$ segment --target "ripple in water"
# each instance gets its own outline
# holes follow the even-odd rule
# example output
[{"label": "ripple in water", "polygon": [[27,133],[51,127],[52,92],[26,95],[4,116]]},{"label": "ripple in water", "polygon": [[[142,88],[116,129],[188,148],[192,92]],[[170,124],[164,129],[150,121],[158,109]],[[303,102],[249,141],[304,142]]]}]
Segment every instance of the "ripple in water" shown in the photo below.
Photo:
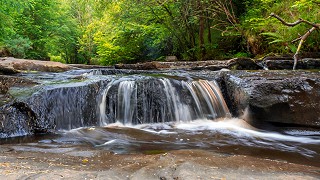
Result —
[{"label": "ripple in water", "polygon": [[131,125],[124,125],[120,123],[111,124],[104,127],[99,127],[81,128],[63,132],[63,137],[54,141],[62,143],[73,142],[90,144],[95,147],[121,154],[132,153],[144,153],[161,152],[180,149],[202,149],[231,154],[243,154],[260,156],[269,158],[292,159],[305,159],[313,161],[320,161],[319,151],[320,153],[320,137],[316,132],[308,131],[298,131],[300,132],[291,131],[286,134],[282,134],[275,132],[269,132],[256,129],[252,127],[244,121],[240,119],[232,118],[234,119],[222,119],[214,121],[208,120],[197,120],[190,122],[184,122]]}]

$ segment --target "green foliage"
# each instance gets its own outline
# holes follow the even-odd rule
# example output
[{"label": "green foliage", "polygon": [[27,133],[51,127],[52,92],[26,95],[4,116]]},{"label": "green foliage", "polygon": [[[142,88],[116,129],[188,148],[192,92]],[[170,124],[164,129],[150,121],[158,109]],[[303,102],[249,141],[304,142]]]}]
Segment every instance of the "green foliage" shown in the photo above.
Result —
[{"label": "green foliage", "polygon": [[56,62],[66,63],[67,62],[63,59],[62,58],[61,56],[57,56],[50,54],[49,53],[50,60]]},{"label": "green foliage", "polygon": [[[320,15],[320,5],[311,0],[286,0],[288,1],[277,0],[273,1],[269,0],[252,0],[251,3],[247,4],[248,10],[246,14],[242,18],[242,26],[245,32],[247,39],[253,35],[262,36],[259,40],[255,42],[260,48],[259,53],[271,53],[269,52],[286,53],[295,52],[297,44],[292,44],[291,41],[297,38],[307,32],[311,27],[305,24],[300,24],[294,27],[288,27],[282,24],[281,22],[274,18],[269,17],[269,14],[273,12],[274,13],[280,16],[288,22],[293,22],[301,18],[313,22],[319,23]],[[309,51],[319,51],[320,44],[319,43],[319,34],[308,38],[308,42],[303,46],[304,50]]]},{"label": "green foliage", "polygon": [[278,43],[282,43],[286,42],[283,36],[280,34],[272,32],[265,32],[260,34],[267,37],[266,40],[270,42],[267,43],[271,44]]},{"label": "green foliage", "polygon": [[20,57],[36,59],[48,59],[54,56],[61,56],[65,62],[75,62],[78,55],[77,49],[78,29],[77,25],[74,19],[68,14],[70,7],[65,4],[63,0],[59,0],[59,2],[51,0],[25,0],[27,1],[0,0],[0,17],[5,21],[0,21],[0,43],[10,51],[10,54],[16,57]]},{"label": "green foliage", "polygon": [[58,16],[57,12],[57,8],[54,1],[48,0],[30,0],[26,6],[21,13],[15,16],[16,26],[16,30],[17,34],[27,37],[32,41],[32,49],[27,52],[27,57],[34,59],[47,59],[49,51],[46,47],[47,41],[53,37],[56,29]]},{"label": "green foliage", "polygon": [[[140,61],[159,59],[164,55],[170,45],[170,39],[169,41],[170,33],[161,24],[154,22],[153,17],[147,14],[138,18],[136,14],[141,14],[141,5],[137,4],[130,4],[123,2],[114,2],[100,19],[96,20],[87,26],[90,31],[86,31],[81,41],[84,47],[89,43],[89,36],[93,37],[93,41],[95,45],[97,55],[95,58],[99,59],[99,63],[107,65],[118,63],[120,62],[125,63],[130,63]],[[145,9],[146,12],[149,9]]]},{"label": "green foliage", "polygon": [[236,58],[246,57],[250,57],[251,55],[246,52],[238,52],[232,56]]},{"label": "green foliage", "polygon": [[16,37],[5,41],[5,43],[6,49],[15,57],[21,58],[25,58],[26,56],[26,52],[31,49],[32,43],[31,45],[31,41],[27,38],[25,38],[18,36]]},{"label": "green foliage", "polygon": [[[292,22],[300,18],[319,23],[320,15],[320,6],[318,0],[236,0],[229,1],[221,0],[141,0],[137,1],[131,0],[27,0],[23,1],[9,0],[0,0],[0,43],[1,47],[0,55],[10,54],[16,57],[39,59],[50,59],[54,61],[69,63],[101,64],[108,65],[119,63],[132,63],[153,60],[163,60],[167,56],[172,55],[176,56],[181,60],[200,60],[239,57],[257,56],[270,53],[288,53],[296,51],[296,45],[290,42],[309,30],[310,26],[303,24],[293,27],[286,27],[274,18],[269,18],[269,14],[273,12],[281,16],[288,22]],[[302,48],[306,51],[320,51],[320,44],[319,33],[315,32],[308,39]]]}]

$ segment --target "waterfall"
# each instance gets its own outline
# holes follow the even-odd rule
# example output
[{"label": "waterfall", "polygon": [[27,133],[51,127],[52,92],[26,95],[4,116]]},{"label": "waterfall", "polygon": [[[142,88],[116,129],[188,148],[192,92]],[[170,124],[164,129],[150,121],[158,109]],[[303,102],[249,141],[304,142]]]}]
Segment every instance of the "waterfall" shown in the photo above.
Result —
[{"label": "waterfall", "polygon": [[136,85],[134,81],[122,81],[124,82],[120,82],[118,90],[118,102],[116,110],[116,119],[122,122],[124,122],[124,124],[131,123],[133,120],[133,115],[136,108],[137,96]]},{"label": "waterfall", "polygon": [[162,123],[167,122],[186,122],[199,119],[214,119],[222,117],[229,117],[230,113],[219,88],[215,81],[203,80],[180,80],[172,78],[144,76],[131,76],[129,77],[123,77],[108,83],[101,93],[101,97],[99,103],[99,107],[100,125],[104,125],[117,122],[126,124]]}]

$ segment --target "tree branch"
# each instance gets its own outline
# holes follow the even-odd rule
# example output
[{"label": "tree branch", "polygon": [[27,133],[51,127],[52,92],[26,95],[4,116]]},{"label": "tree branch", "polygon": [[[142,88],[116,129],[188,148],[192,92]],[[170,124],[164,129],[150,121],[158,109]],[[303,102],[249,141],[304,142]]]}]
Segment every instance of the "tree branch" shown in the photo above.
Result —
[{"label": "tree branch", "polygon": [[296,39],[291,41],[291,43],[294,43],[301,40],[302,38],[302,36],[300,36],[300,37]]},{"label": "tree branch", "polygon": [[293,70],[297,69],[296,68],[297,63],[298,59],[298,55],[300,51],[301,47],[303,43],[311,33],[315,30],[317,29],[314,27],[313,27],[309,30],[302,36],[297,49],[295,54],[294,55],[294,63]]},{"label": "tree branch", "polygon": [[312,23],[301,18],[298,18],[300,19],[292,23],[289,23],[284,20],[279,16],[273,13],[270,14],[271,17],[275,17],[277,19],[283,24],[287,26],[293,27],[301,23],[305,23],[316,28],[320,28],[320,24],[318,24]]},{"label": "tree branch", "polygon": [[312,23],[301,18],[295,22],[291,23],[289,23],[284,20],[279,16],[273,13],[270,14],[271,17],[275,17],[277,19],[283,24],[287,26],[293,27],[301,23],[304,23],[309,25],[313,27],[307,31],[304,35],[292,41],[292,43],[296,42],[300,40],[298,47],[293,57],[294,59],[293,71],[294,69],[295,71],[299,56],[298,58],[298,56],[303,43],[305,42],[305,41],[312,32],[317,29],[320,29],[320,24]]}]

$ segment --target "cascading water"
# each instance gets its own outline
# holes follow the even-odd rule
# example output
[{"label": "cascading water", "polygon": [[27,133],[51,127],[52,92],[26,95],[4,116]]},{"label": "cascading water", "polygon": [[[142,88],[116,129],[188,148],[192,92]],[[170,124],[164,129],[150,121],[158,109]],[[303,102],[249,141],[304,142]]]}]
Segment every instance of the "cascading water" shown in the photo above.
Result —
[{"label": "cascading water", "polygon": [[[30,74],[30,78],[39,80],[42,85],[34,89],[35,93],[22,98],[18,96],[15,97],[22,102],[24,113],[22,117],[27,117],[29,110],[38,121],[24,121],[26,127],[31,123],[40,130],[54,129],[57,133],[55,137],[36,142],[37,144],[56,143],[61,145],[70,144],[76,146],[80,144],[91,144],[95,147],[117,153],[146,153],[159,150],[164,151],[178,149],[200,149],[211,150],[224,153],[231,153],[257,155],[257,150],[261,156],[268,157],[279,154],[286,159],[300,161],[306,158],[308,162],[317,163],[320,158],[320,145],[319,132],[309,131],[284,131],[280,133],[264,131],[253,128],[242,119],[232,118],[217,83],[213,80],[206,80],[206,78],[198,78],[186,73],[177,72],[178,76],[174,76],[175,73],[156,74],[152,72],[142,72],[111,70],[72,71],[64,74]],[[214,77],[213,73],[204,77]],[[31,143],[32,148],[35,143]],[[32,138],[31,142],[36,141]]]},{"label": "cascading water", "polygon": [[230,114],[219,88],[214,81],[202,80],[179,80],[172,78],[161,77],[157,78],[149,76],[133,76],[129,77],[125,77],[109,82],[103,91],[99,107],[100,117],[100,124],[103,125],[119,122],[125,124],[138,124],[153,123],[176,122],[186,122],[199,119],[214,119],[222,117],[229,117]]}]

